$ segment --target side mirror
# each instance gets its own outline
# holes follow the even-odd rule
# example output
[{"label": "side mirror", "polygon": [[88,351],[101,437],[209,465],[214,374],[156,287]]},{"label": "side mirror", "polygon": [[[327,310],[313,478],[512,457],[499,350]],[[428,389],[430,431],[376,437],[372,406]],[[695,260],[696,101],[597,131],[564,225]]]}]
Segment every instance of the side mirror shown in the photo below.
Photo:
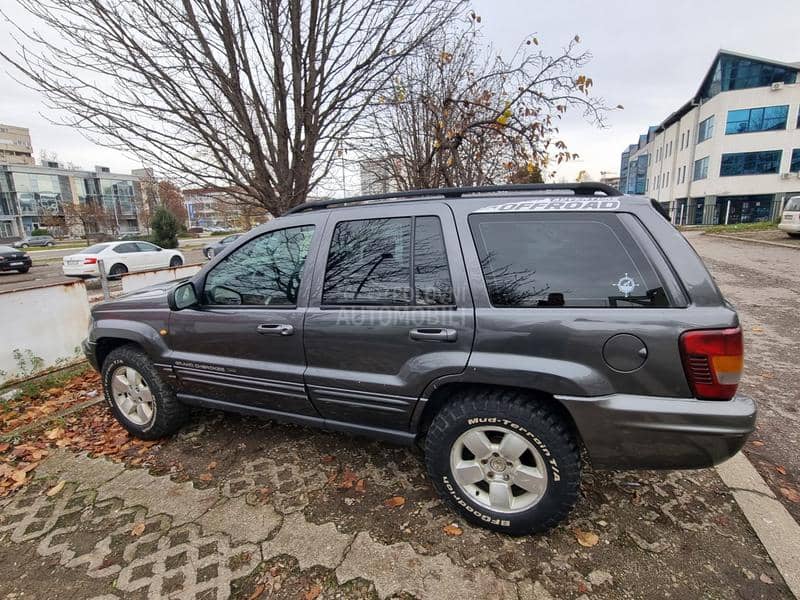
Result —
[{"label": "side mirror", "polygon": [[178,311],[195,306],[200,303],[194,286],[191,281],[187,281],[172,289],[168,294],[167,298],[170,309],[174,311]]}]

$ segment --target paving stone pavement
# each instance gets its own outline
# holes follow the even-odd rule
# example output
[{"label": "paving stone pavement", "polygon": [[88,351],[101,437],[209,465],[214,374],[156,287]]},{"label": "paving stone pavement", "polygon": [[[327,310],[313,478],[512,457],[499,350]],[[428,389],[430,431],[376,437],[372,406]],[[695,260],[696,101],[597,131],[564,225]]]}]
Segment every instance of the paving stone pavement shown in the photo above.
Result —
[{"label": "paving stone pavement", "polygon": [[[206,488],[107,461],[62,450],[53,452],[37,469],[34,482],[0,503],[0,571],[40,559],[41,566],[26,571],[34,578],[47,571],[55,581],[37,597],[120,599],[248,597],[266,582],[270,586],[261,598],[302,598],[313,579],[325,588],[320,598],[512,599],[516,600],[579,599],[586,592],[597,598],[648,598],[646,578],[659,574],[658,593],[690,589],[692,576],[706,579],[697,586],[713,598],[734,598],[740,585],[747,585],[746,598],[785,598],[785,589],[763,552],[742,529],[732,504],[708,473],[667,473],[632,481],[617,475],[587,475],[587,498],[569,523],[548,535],[515,539],[463,525],[463,535],[455,539],[442,534],[442,526],[457,518],[431,495],[407,450],[354,443],[349,460],[369,482],[367,495],[342,491],[330,476],[338,470],[326,453],[331,446],[327,433],[309,437],[306,430],[255,424],[252,439],[261,440],[266,427],[276,448],[292,445],[284,465],[263,456],[258,449],[233,459]],[[602,526],[603,543],[590,551],[576,544],[574,528],[591,528]],[[30,597],[30,583],[0,583],[0,598]],[[406,511],[385,509],[381,500],[401,489],[409,497]],[[249,425],[222,420],[209,422],[248,435]],[[208,463],[207,453],[196,446],[174,446]],[[705,566],[675,563],[675,558],[687,554],[706,562]],[[273,569],[293,574],[296,588],[272,576]],[[206,431],[207,438],[227,448],[218,431]],[[50,498],[45,492],[62,480],[67,483]],[[719,555],[721,542],[735,558]],[[764,584],[760,573],[776,583]]]},{"label": "paving stone pavement", "polygon": [[[317,565],[334,570],[340,584],[356,579],[371,580],[381,598],[403,593],[428,598],[517,598],[516,583],[500,579],[487,569],[466,569],[455,564],[446,554],[418,555],[408,542],[386,545],[374,540],[368,533],[350,534],[340,533],[332,522],[319,525],[308,522],[301,512],[305,495],[277,494],[278,510],[269,505],[252,505],[243,500],[246,491],[267,482],[291,489],[287,483],[297,478],[306,487],[318,478],[279,466],[271,460],[259,460],[247,465],[241,478],[225,483],[220,492],[214,489],[198,490],[189,483],[175,483],[167,476],[155,477],[143,469],[126,470],[104,459],[58,451],[39,467],[38,480],[0,507],[0,534],[9,532],[12,542],[38,541],[37,554],[55,557],[65,567],[83,569],[91,578],[115,577],[114,587],[124,593],[144,591],[147,598],[227,598],[232,581],[250,573],[260,561],[283,555],[294,557],[303,571]],[[52,499],[42,492],[59,479],[68,482]],[[144,527],[138,535],[131,534],[135,526]],[[95,598],[117,598],[113,593]]]}]

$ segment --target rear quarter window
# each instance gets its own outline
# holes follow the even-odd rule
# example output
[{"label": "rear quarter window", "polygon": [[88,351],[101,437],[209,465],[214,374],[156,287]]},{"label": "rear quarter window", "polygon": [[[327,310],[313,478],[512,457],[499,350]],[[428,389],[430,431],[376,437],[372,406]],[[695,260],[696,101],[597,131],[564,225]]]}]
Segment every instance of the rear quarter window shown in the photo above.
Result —
[{"label": "rear quarter window", "polygon": [[783,211],[796,212],[800,211],[800,197],[791,197],[787,202]]},{"label": "rear quarter window", "polygon": [[668,297],[653,265],[615,214],[475,214],[470,216],[469,222],[492,306],[503,308],[569,307],[618,308],[670,306]]}]

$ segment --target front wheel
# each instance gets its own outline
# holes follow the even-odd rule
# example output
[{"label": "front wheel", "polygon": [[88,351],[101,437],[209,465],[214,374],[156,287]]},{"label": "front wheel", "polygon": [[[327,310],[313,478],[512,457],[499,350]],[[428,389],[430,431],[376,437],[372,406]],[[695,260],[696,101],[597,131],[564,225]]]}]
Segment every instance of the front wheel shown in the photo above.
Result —
[{"label": "front wheel", "polygon": [[46,245],[48,247],[53,247],[55,245],[54,242],[47,242]]},{"label": "front wheel", "polygon": [[580,454],[576,437],[568,423],[542,401],[520,393],[491,390],[476,390],[448,402],[435,417],[427,433],[425,452],[428,472],[439,495],[467,520],[492,530],[514,535],[521,535],[544,531],[553,527],[567,515],[577,500],[580,482]]},{"label": "front wheel", "polygon": [[29,246],[30,245],[26,243],[22,243],[21,246],[21,248],[28,248]]},{"label": "front wheel", "polygon": [[165,384],[150,360],[144,353],[135,346],[125,345],[113,350],[105,360],[102,366],[102,378],[105,397],[115,417],[126,430],[136,437],[147,440],[157,439],[176,432],[186,420],[189,410],[178,401],[173,390]]},{"label": "front wheel", "polygon": [[172,268],[181,266],[183,263],[182,259],[178,256],[175,256],[171,258],[169,265]]},{"label": "front wheel", "polygon": [[30,268],[28,267],[24,268],[18,269],[18,272],[21,274],[25,274],[29,272]]}]

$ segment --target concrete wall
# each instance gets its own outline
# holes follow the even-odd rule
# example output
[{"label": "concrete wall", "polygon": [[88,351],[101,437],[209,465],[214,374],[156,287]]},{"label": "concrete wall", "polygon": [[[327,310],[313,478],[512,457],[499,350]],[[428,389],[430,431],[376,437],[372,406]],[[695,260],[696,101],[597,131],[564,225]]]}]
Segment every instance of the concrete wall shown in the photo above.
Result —
[{"label": "concrete wall", "polygon": [[173,268],[166,268],[149,271],[131,273],[127,274],[122,277],[122,292],[126,293],[146,287],[155,284],[191,276],[197,273],[203,265],[196,264],[194,265],[185,265]]},{"label": "concrete wall", "polygon": [[82,356],[80,345],[88,333],[89,305],[85,284],[82,280],[67,283],[51,285],[32,289],[0,291],[0,384],[70,362]]}]

